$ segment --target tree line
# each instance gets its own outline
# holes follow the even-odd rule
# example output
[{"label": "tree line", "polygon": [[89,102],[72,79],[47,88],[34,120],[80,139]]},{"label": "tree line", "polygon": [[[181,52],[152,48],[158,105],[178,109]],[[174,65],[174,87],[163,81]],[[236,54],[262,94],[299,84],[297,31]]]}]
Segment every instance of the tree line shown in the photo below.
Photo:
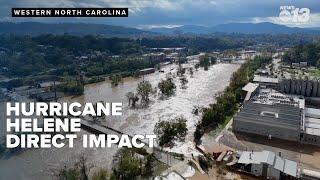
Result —
[{"label": "tree line", "polygon": [[194,140],[196,143],[200,143],[200,139],[204,133],[208,132],[213,129],[214,129],[220,124],[224,124],[228,119],[228,117],[233,116],[238,108],[239,104],[243,99],[241,95],[242,87],[246,85],[252,78],[254,73],[258,68],[263,67],[268,64],[272,61],[272,57],[257,56],[253,60],[249,60],[243,64],[241,66],[237,71],[233,73],[232,77],[231,77],[229,86],[221,93],[217,96],[215,104],[212,104],[208,107],[203,109],[202,117],[201,121],[197,124],[195,133],[194,134]]},{"label": "tree line", "polygon": [[294,63],[306,62],[310,65],[320,68],[320,43],[316,43],[318,44],[299,45],[292,48],[286,52],[285,53],[282,58],[284,62],[289,64]]}]

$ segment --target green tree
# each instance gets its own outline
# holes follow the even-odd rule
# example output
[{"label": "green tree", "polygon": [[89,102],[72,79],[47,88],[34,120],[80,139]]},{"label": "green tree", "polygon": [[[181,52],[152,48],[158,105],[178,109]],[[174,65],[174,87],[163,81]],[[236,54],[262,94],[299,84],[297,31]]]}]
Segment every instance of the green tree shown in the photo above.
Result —
[{"label": "green tree", "polygon": [[172,78],[170,77],[166,78],[168,79],[162,80],[158,83],[158,87],[160,91],[163,94],[161,95],[169,96],[173,95],[175,93],[176,85],[174,83]]},{"label": "green tree", "polygon": [[194,74],[193,69],[191,66],[189,69],[190,76],[193,77],[193,72]]},{"label": "green tree", "polygon": [[199,63],[200,67],[203,67],[205,69],[203,70],[208,70],[208,69],[210,65],[209,57],[207,54],[205,55],[201,57],[200,56]]},{"label": "green tree", "polygon": [[146,161],[145,161],[143,169],[143,173],[141,173],[145,176],[150,176],[154,173],[153,172],[154,163],[156,160],[154,156],[154,154],[148,154],[146,157]]},{"label": "green tree", "polygon": [[185,74],[186,69],[181,66],[183,65],[179,64],[178,67],[177,72],[177,76],[181,77],[182,76]]},{"label": "green tree", "polygon": [[145,103],[149,102],[149,98],[150,92],[151,94],[153,90],[152,87],[151,83],[148,81],[143,81],[139,83],[136,90],[137,90],[137,93],[141,96],[141,100],[144,104]]},{"label": "green tree", "polygon": [[187,133],[188,128],[187,130],[186,119],[183,117],[179,117],[175,119],[170,121],[160,121],[155,125],[154,132],[159,138],[159,142],[158,142],[160,146],[163,146],[171,142],[175,139],[183,140]]},{"label": "green tree", "polygon": [[79,171],[75,168],[68,168],[68,170],[65,166],[65,168],[60,170],[58,174],[58,179],[61,180],[78,180],[80,179],[80,175]]},{"label": "green tree", "polygon": [[122,80],[122,79],[121,75],[117,74],[115,74],[110,77],[111,81],[111,84],[115,86],[118,86],[119,84]]},{"label": "green tree", "polygon": [[114,167],[113,172],[114,176],[119,180],[132,180],[137,178],[141,173],[140,165],[140,161],[133,156],[133,153],[127,150],[122,152],[121,151],[120,159]]},{"label": "green tree", "polygon": [[110,176],[110,175],[107,170],[101,169],[100,170],[96,172],[93,174],[91,179],[94,180],[109,180]]},{"label": "green tree", "polygon": [[188,82],[187,78],[184,76],[183,75],[180,79],[181,87],[182,89],[186,89],[188,87],[186,85]]},{"label": "green tree", "polygon": [[137,102],[139,101],[139,97],[134,93],[132,92],[128,92],[126,95],[126,96],[128,100],[128,105],[134,107],[135,107]]}]

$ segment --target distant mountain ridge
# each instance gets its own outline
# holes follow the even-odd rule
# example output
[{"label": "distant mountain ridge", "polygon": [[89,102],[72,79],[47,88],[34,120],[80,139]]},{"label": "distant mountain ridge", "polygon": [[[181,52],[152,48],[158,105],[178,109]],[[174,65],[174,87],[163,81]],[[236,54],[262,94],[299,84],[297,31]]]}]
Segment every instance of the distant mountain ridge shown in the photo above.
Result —
[{"label": "distant mountain ridge", "polygon": [[141,30],[134,28],[125,27],[101,24],[74,23],[62,23],[52,24],[33,22],[24,22],[18,23],[4,22],[0,22],[0,34],[10,34],[25,35],[29,35],[33,36],[43,34],[65,34],[65,33],[73,35],[99,35],[117,37],[124,37],[142,35],[154,35],[158,33],[147,31]]},{"label": "distant mountain ridge", "polygon": [[182,26],[173,28],[153,28],[149,30],[153,32],[173,34],[176,33],[186,33],[205,34],[218,32],[227,33],[232,33],[255,34],[281,34],[304,33],[319,33],[320,35],[320,29],[318,28],[304,28],[290,27],[266,22],[264,23],[234,23],[222,24],[210,27],[191,25]]},{"label": "distant mountain ridge", "polygon": [[281,34],[304,33],[320,34],[320,28],[305,28],[287,27],[287,26],[270,23],[235,23],[223,24],[210,27],[201,26],[193,25],[184,25],[179,27],[171,28],[162,28],[140,29],[128,27],[110,25],[100,24],[78,23],[58,23],[54,24],[33,22],[23,22],[19,23],[5,22],[0,22],[0,34],[5,34],[28,35],[34,36],[42,34],[57,34],[86,35],[100,35],[108,37],[132,37],[147,36],[168,35],[172,35],[184,33],[191,34],[207,34],[220,32],[223,33],[231,33],[254,34]]}]

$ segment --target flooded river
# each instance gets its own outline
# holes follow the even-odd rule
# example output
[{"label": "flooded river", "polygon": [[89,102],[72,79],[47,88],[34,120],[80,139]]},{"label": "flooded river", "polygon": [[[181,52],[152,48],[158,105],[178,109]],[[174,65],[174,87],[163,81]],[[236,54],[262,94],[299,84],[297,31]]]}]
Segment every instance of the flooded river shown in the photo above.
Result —
[{"label": "flooded river", "polygon": [[[170,151],[181,152],[179,153],[189,154],[194,152],[192,138],[196,123],[200,120],[200,116],[193,115],[192,111],[195,106],[206,106],[214,102],[216,93],[220,92],[228,85],[231,74],[239,68],[240,64],[219,64],[211,66],[208,71],[204,71],[201,67],[198,71],[194,70],[193,77],[187,70],[185,76],[188,81],[186,89],[182,89],[179,78],[174,76],[174,81],[177,87],[175,95],[165,100],[160,99],[160,95],[156,94],[151,96],[151,101],[148,107],[144,108],[133,109],[128,107],[128,102],[125,95],[128,92],[135,92],[138,83],[144,79],[148,81],[155,87],[161,79],[165,78],[167,74],[171,72],[175,76],[177,65],[172,64],[162,68],[163,72],[157,72],[138,78],[125,78],[117,87],[113,87],[108,80],[103,82],[87,85],[83,96],[62,98],[60,101],[77,101],[82,103],[103,101],[106,102],[123,102],[123,116],[115,118],[106,117],[102,122],[109,126],[131,135],[138,134],[153,134],[154,125],[160,120],[169,120],[179,116],[185,117],[187,121],[188,133],[185,143],[178,142]],[[28,150],[4,159],[0,159],[0,179],[51,179],[52,174],[65,164],[71,164],[83,154],[88,158],[88,163],[97,167],[110,168],[112,157],[116,152],[117,148],[105,149],[100,148],[92,149],[86,149],[82,148],[81,139],[77,139],[73,149],[66,148],[56,149],[38,149]],[[0,131],[4,126],[4,103],[0,107],[1,114]],[[194,67],[193,63],[182,65],[185,67]],[[79,136],[83,134],[88,132],[82,131]]]}]

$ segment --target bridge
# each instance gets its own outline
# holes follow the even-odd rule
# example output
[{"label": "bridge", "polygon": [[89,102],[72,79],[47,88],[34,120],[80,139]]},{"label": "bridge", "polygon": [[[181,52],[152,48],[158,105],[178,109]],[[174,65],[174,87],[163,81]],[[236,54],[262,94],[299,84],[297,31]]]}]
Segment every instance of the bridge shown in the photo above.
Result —
[{"label": "bridge", "polygon": [[[105,135],[111,134],[119,136],[126,135],[128,135],[132,140],[132,136],[124,133],[111,127],[106,126],[101,124],[99,124],[93,121],[89,120],[82,119],[81,122],[81,128],[94,133],[99,134],[107,134]],[[150,148],[147,146],[142,147],[149,153],[151,152],[155,154],[156,159],[163,163],[164,163],[170,166],[173,166],[182,162],[181,160],[176,159],[173,155],[168,152],[164,151],[159,148],[156,147]],[[148,143],[146,142],[142,142],[144,143],[148,145]]]}]

